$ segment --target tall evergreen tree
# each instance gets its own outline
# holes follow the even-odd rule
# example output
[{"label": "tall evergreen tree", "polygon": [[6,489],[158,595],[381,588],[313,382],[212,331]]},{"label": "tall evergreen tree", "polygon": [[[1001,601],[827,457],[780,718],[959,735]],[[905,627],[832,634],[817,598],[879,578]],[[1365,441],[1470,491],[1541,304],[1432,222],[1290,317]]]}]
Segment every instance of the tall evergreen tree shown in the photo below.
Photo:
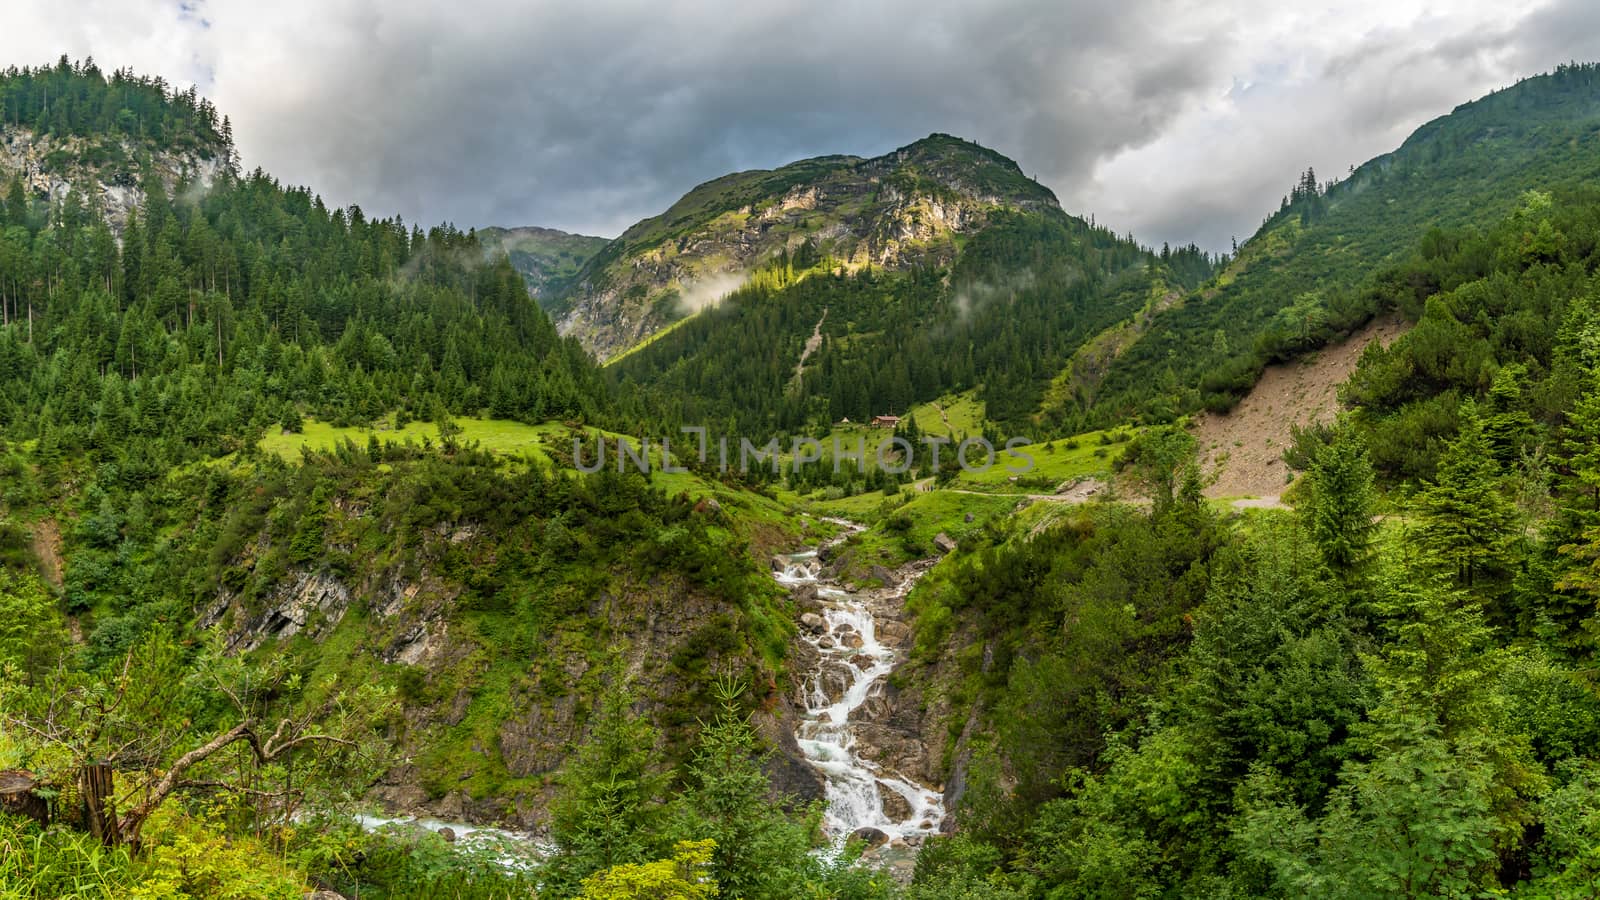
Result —
[{"label": "tall evergreen tree", "polygon": [[1506,571],[1512,557],[1512,544],[1519,524],[1516,510],[1502,492],[1500,473],[1474,403],[1467,401],[1461,406],[1460,431],[1441,456],[1436,481],[1420,493],[1415,504],[1421,523],[1417,537],[1420,545],[1454,573],[1460,583],[1470,588],[1486,574]]},{"label": "tall evergreen tree", "polygon": [[1307,479],[1308,501],[1304,508],[1307,528],[1318,545],[1324,563],[1337,574],[1347,577],[1360,571],[1369,560],[1375,528],[1374,515],[1375,488],[1371,463],[1363,440],[1352,432],[1344,431],[1337,440],[1321,449],[1309,471]]},{"label": "tall evergreen tree", "polygon": [[702,731],[696,755],[689,768],[690,786],[684,797],[685,815],[681,825],[689,837],[716,841],[712,870],[714,879],[730,897],[779,900],[803,894],[807,883],[816,883],[822,868],[809,852],[815,818],[808,824],[795,823],[770,796],[770,783],[762,768],[758,738],[740,704],[744,686],[723,680],[715,691],[722,710]]},{"label": "tall evergreen tree", "polygon": [[561,895],[571,895],[588,875],[615,866],[648,862],[666,850],[662,828],[668,776],[657,751],[658,733],[648,720],[634,713],[634,698],[620,666],[615,666],[588,739],[562,772],[558,793],[551,806],[551,836],[559,850],[549,866],[549,888]]}]

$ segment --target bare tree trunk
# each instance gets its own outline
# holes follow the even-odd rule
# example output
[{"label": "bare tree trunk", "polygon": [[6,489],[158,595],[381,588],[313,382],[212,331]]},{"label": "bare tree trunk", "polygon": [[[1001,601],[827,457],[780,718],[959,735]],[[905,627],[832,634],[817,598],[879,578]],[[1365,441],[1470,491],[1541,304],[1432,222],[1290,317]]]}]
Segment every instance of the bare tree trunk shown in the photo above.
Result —
[{"label": "bare tree trunk", "polygon": [[84,765],[79,771],[79,784],[85,811],[85,829],[104,845],[111,846],[120,842],[122,837],[115,809],[114,798],[114,775],[110,766],[102,764]]}]

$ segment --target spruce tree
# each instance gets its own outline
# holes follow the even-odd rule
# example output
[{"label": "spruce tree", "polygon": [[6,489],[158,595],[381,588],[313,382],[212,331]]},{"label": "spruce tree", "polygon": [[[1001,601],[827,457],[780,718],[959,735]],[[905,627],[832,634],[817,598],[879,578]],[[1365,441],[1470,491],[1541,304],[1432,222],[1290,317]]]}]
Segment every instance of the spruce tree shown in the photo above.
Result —
[{"label": "spruce tree", "polygon": [[1370,559],[1372,541],[1376,526],[1373,521],[1375,493],[1372,467],[1364,441],[1357,434],[1346,432],[1335,441],[1320,449],[1308,474],[1307,485],[1309,500],[1303,511],[1308,529],[1312,535],[1328,568],[1343,577],[1348,577],[1360,571]]},{"label": "spruce tree", "polygon": [[1511,558],[1510,545],[1517,531],[1517,512],[1500,490],[1500,470],[1494,458],[1474,403],[1468,401],[1462,405],[1460,431],[1456,439],[1449,444],[1440,461],[1436,481],[1424,489],[1417,498],[1417,512],[1422,524],[1417,536],[1418,543],[1441,563],[1453,570],[1459,582],[1470,589],[1485,574],[1506,568]]},{"label": "spruce tree", "polygon": [[712,869],[715,881],[728,896],[753,899],[804,896],[805,885],[821,876],[821,867],[810,854],[810,828],[790,820],[781,806],[771,796],[771,785],[760,764],[763,757],[757,735],[739,704],[744,685],[727,680],[718,683],[715,696],[721,707],[718,716],[702,730],[698,749],[689,771],[691,785],[684,797],[686,808],[682,825],[688,838],[716,841]]},{"label": "spruce tree", "polygon": [[547,885],[560,896],[574,892],[585,877],[611,867],[647,862],[660,856],[667,847],[662,831],[667,775],[656,750],[658,734],[648,720],[633,713],[633,696],[618,665],[614,667],[589,738],[563,770],[557,795],[551,805],[550,835],[560,850],[549,866]]},{"label": "spruce tree", "polygon": [[1580,398],[1569,413],[1562,449],[1565,467],[1575,482],[1576,508],[1568,510],[1570,528],[1577,533],[1573,539],[1561,545],[1558,551],[1569,561],[1554,584],[1557,589],[1579,592],[1600,599],[1600,375],[1592,376],[1593,387]]},{"label": "spruce tree", "polygon": [[1508,466],[1516,463],[1535,426],[1522,398],[1522,381],[1526,376],[1526,367],[1516,364],[1504,366],[1495,374],[1489,394],[1489,408],[1484,420],[1485,434],[1496,459]]},{"label": "spruce tree", "polygon": [[1562,447],[1565,466],[1577,482],[1576,486],[1587,512],[1600,513],[1600,374],[1591,375],[1591,386],[1569,412]]}]

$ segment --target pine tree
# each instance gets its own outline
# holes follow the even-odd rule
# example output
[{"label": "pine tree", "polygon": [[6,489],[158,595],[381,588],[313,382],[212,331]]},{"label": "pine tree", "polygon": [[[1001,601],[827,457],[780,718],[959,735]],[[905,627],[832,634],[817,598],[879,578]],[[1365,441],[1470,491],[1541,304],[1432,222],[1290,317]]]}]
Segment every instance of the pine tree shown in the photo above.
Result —
[{"label": "pine tree", "polygon": [[562,893],[574,890],[587,875],[616,866],[644,863],[659,856],[667,847],[662,830],[667,777],[656,749],[658,734],[648,720],[633,713],[633,696],[619,666],[612,666],[611,678],[589,737],[560,775],[559,791],[551,806],[551,836],[560,851],[550,865],[549,883],[552,889]]},{"label": "pine tree", "polygon": [[1501,367],[1496,373],[1489,392],[1489,409],[1484,421],[1484,430],[1495,457],[1503,465],[1512,465],[1518,461],[1522,450],[1534,428],[1534,423],[1523,402],[1521,381],[1526,375],[1526,367],[1514,364]]},{"label": "pine tree", "polygon": [[689,773],[691,785],[685,795],[686,815],[683,824],[688,837],[716,841],[712,870],[715,880],[729,896],[758,900],[805,896],[805,883],[817,877],[821,868],[809,852],[811,828],[791,821],[780,805],[771,798],[771,783],[761,769],[757,735],[739,705],[744,685],[724,680],[717,685],[716,696],[721,708],[715,720],[704,727]]},{"label": "pine tree", "polygon": [[1435,483],[1426,487],[1417,498],[1417,511],[1422,523],[1417,535],[1418,543],[1436,559],[1454,571],[1460,583],[1470,588],[1485,574],[1506,569],[1511,557],[1510,545],[1519,527],[1515,509],[1500,491],[1500,474],[1474,403],[1468,401],[1462,405],[1460,433],[1442,455]]},{"label": "pine tree", "polygon": [[1591,387],[1568,412],[1567,423],[1562,443],[1563,461],[1575,480],[1581,496],[1586,498],[1585,506],[1590,506],[1589,512],[1600,513],[1600,372],[1591,376]]},{"label": "pine tree", "polygon": [[1568,510],[1570,526],[1577,535],[1559,547],[1559,553],[1570,561],[1555,582],[1556,589],[1580,592],[1600,600],[1600,374],[1592,375],[1593,387],[1583,395],[1569,412],[1562,447],[1563,462],[1576,484],[1578,507]]},{"label": "pine tree", "polygon": [[1376,527],[1373,521],[1375,494],[1372,466],[1363,440],[1353,433],[1347,432],[1319,451],[1307,477],[1309,500],[1304,511],[1307,527],[1319,548],[1324,563],[1337,574],[1348,577],[1360,571],[1370,559],[1372,540]]}]

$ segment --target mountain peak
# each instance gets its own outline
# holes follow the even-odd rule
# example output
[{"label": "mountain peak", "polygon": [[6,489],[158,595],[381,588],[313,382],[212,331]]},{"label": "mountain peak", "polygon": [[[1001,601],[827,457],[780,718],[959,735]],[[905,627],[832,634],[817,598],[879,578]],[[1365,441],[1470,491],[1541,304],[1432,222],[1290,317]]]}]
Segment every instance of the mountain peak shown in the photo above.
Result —
[{"label": "mountain peak", "polygon": [[958,191],[1026,207],[1059,207],[1053,192],[1025,174],[1018,163],[1001,153],[972,141],[945,133],[937,132],[898,149],[879,159],[892,160],[899,166],[917,171]]},{"label": "mountain peak", "polygon": [[733,173],[698,185],[661,214],[636,223],[587,263],[566,296],[552,304],[563,332],[574,335],[604,358],[644,341],[667,324],[718,299],[704,294],[715,284],[719,295],[739,285],[751,271],[810,245],[801,257],[833,271],[948,263],[958,254],[957,236],[982,231],[999,212],[1060,215],[1055,196],[1004,155],[953,135],[937,133],[870,160],[840,154],[802,160],[774,169]]}]

